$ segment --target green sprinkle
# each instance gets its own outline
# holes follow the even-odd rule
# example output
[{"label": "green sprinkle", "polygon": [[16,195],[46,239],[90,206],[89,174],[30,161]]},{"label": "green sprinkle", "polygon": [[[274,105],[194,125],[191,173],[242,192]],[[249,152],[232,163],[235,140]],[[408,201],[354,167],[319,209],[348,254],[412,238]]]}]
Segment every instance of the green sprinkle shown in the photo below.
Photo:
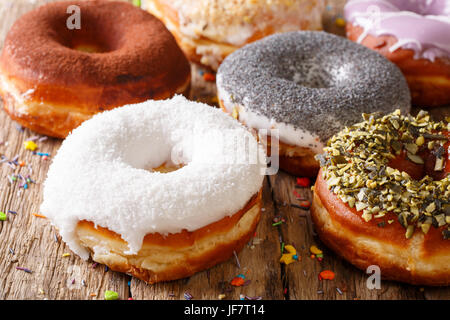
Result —
[{"label": "green sprinkle", "polygon": [[119,297],[117,292],[108,290],[106,291],[105,292],[105,300],[118,300],[118,296]]},{"label": "green sprinkle", "polygon": [[283,223],[283,221],[279,221],[277,222],[272,224],[272,226],[277,226]]},{"label": "green sprinkle", "polygon": [[0,212],[0,221],[5,221],[7,217],[5,213],[4,212]]},{"label": "green sprinkle", "polygon": [[141,6],[141,0],[133,0],[133,5],[139,7]]}]

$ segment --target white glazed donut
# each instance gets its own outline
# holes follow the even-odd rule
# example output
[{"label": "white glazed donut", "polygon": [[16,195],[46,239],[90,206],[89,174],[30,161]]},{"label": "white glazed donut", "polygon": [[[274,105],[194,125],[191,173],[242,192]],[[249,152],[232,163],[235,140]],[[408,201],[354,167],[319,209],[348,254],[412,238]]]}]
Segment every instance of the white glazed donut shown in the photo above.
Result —
[{"label": "white glazed donut", "polygon": [[[177,96],[170,100],[152,101],[123,107],[97,115],[85,122],[64,141],[49,170],[44,189],[44,199],[41,210],[59,230],[63,239],[76,254],[87,260],[90,251],[95,261],[108,265],[111,269],[128,273],[151,283],[185,277],[225,260],[247,243],[259,222],[261,191],[265,166],[265,154],[253,136],[241,124],[217,109]],[[178,166],[176,171],[165,173],[151,169],[163,166]]]}]

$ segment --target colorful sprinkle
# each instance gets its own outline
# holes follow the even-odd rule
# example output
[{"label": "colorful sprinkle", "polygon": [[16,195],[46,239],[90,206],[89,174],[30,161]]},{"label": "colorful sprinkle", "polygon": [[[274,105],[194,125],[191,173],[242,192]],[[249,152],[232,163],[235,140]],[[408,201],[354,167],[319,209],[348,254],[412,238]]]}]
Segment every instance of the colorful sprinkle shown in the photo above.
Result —
[{"label": "colorful sprinkle", "polygon": [[119,296],[117,292],[109,290],[106,290],[105,293],[105,300],[118,300]]},{"label": "colorful sprinkle", "polygon": [[43,218],[46,219],[47,217],[41,214],[35,213],[33,213],[34,216],[39,218]]},{"label": "colorful sprinkle", "polygon": [[68,253],[64,253],[63,255],[62,253],[62,257],[68,257],[72,254]]},{"label": "colorful sprinkle", "polygon": [[309,209],[311,206],[311,202],[307,200],[303,200],[305,201],[301,201],[299,205],[302,209]]},{"label": "colorful sprinkle", "polygon": [[241,267],[237,254],[234,250],[233,252],[236,262],[236,264],[240,270]]},{"label": "colorful sprinkle", "polygon": [[7,215],[3,212],[0,212],[0,221],[5,221],[7,219]]},{"label": "colorful sprinkle", "polygon": [[245,276],[243,274],[239,274],[231,280],[231,285],[236,287],[243,286],[245,282]]},{"label": "colorful sprinkle", "polygon": [[309,178],[305,177],[301,177],[303,178],[297,178],[297,185],[301,187],[309,187],[311,183]]},{"label": "colorful sprinkle", "polygon": [[204,73],[203,75],[203,79],[206,81],[212,82],[215,81],[216,77],[215,74],[211,73]]},{"label": "colorful sprinkle", "polygon": [[283,263],[287,265],[294,262],[299,260],[296,249],[291,245],[287,245],[283,248],[289,253],[283,253],[280,259],[280,263]]},{"label": "colorful sprinkle", "polygon": [[185,300],[189,300],[193,299],[193,297],[189,292],[185,292],[184,295]]},{"label": "colorful sprinkle", "polygon": [[35,151],[37,148],[38,147],[34,141],[29,140],[24,142],[24,146],[26,150]]},{"label": "colorful sprinkle", "polygon": [[313,245],[310,248],[310,252],[315,255],[318,255],[323,253],[317,246]]},{"label": "colorful sprinkle", "polygon": [[27,273],[32,273],[32,271],[26,268],[22,267],[16,267],[17,270],[19,270],[23,271]]},{"label": "colorful sprinkle", "polygon": [[333,271],[329,270],[325,270],[319,273],[319,279],[322,280],[322,279],[327,280],[333,280],[335,277],[335,273]]},{"label": "colorful sprinkle", "polygon": [[340,17],[336,19],[335,22],[336,26],[341,27],[345,27],[346,23],[346,21],[342,18]]}]

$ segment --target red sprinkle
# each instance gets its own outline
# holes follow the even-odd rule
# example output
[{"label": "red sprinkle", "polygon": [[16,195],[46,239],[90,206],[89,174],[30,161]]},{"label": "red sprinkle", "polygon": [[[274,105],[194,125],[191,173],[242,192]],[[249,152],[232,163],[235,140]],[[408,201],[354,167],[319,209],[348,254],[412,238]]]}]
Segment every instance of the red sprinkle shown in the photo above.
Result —
[{"label": "red sprinkle", "polygon": [[301,177],[303,178],[297,178],[297,185],[303,187],[309,187],[311,183],[309,178],[305,177]]},{"label": "red sprinkle", "polygon": [[311,202],[306,200],[305,201],[301,201],[300,204],[301,207],[306,208],[310,208],[311,204]]},{"label": "red sprinkle", "polygon": [[203,76],[204,80],[207,81],[213,82],[216,79],[215,74],[211,73],[204,73]]},{"label": "red sprinkle", "polygon": [[242,286],[245,284],[245,277],[243,275],[239,275],[239,276],[234,277],[231,282],[231,286],[232,285],[237,287]]}]

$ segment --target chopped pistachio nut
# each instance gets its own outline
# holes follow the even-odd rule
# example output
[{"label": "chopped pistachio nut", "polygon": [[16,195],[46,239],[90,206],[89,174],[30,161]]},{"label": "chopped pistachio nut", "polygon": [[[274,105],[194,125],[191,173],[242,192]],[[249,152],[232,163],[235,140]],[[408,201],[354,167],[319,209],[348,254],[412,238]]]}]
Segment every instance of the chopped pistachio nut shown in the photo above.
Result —
[{"label": "chopped pistachio nut", "polygon": [[[450,174],[439,180],[434,181],[429,175],[415,181],[408,173],[389,166],[391,160],[406,153],[405,159],[415,164],[424,165],[423,151],[431,152],[436,155],[435,171],[444,170],[446,157],[444,145],[448,142],[447,132],[450,124],[443,122],[432,122],[427,112],[421,111],[416,117],[404,116],[398,110],[390,115],[368,114],[363,115],[364,121],[344,129],[329,140],[324,154],[318,156],[327,185],[342,201],[357,210],[365,221],[383,217],[388,213],[395,213],[398,217],[397,221],[406,229],[405,238],[412,237],[416,227],[424,233],[429,231],[430,226],[438,227],[447,226],[448,228],[442,232],[444,238],[450,238],[450,206],[448,202],[450,195]],[[388,225],[396,221],[392,219],[387,221]]]}]

